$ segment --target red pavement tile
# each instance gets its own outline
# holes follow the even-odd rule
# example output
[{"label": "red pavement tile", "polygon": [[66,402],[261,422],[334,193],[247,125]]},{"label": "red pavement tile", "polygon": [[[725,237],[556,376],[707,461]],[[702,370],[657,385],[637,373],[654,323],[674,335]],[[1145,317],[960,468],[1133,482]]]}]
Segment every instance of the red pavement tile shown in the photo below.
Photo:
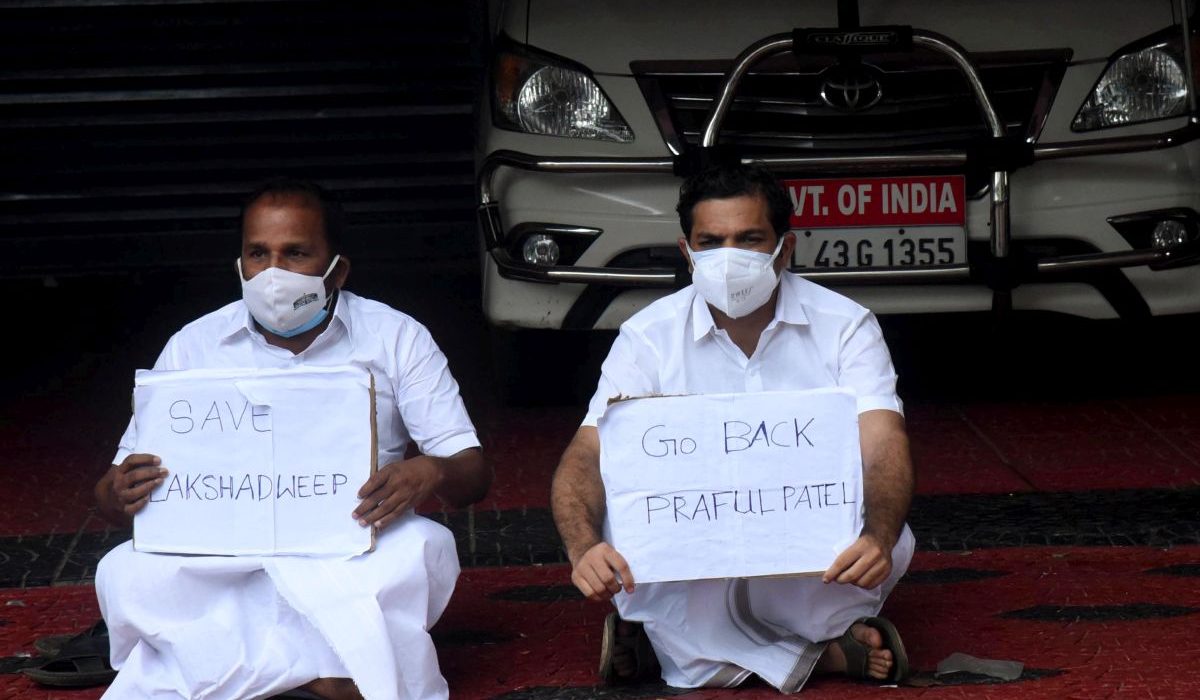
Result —
[{"label": "red pavement tile", "polygon": [[1054,434],[1085,433],[1096,434],[1113,430],[1120,431],[1129,430],[1132,422],[1129,411],[1116,400],[1098,400],[1094,401],[1070,401],[1036,402],[1015,401],[1002,403],[982,402],[961,405],[962,414],[986,434]]},{"label": "red pavement tile", "polygon": [[910,404],[906,408],[906,422],[917,479],[917,493],[925,495],[952,493],[1006,493],[1030,490],[1029,484],[1000,459],[996,452],[963,417],[961,410],[952,405]]},{"label": "red pavement tile", "polygon": [[1018,435],[996,439],[996,444],[1014,466],[1040,490],[1055,491],[1181,487],[1200,485],[1200,466],[1188,461],[1162,439],[1138,433],[1107,434],[1098,440],[1095,435]]},{"label": "red pavement tile", "polygon": [[923,444],[914,437],[911,448],[917,480],[915,489],[919,495],[932,495],[978,493],[1012,493],[1032,490],[1030,485],[1000,460],[990,448],[949,449]]},{"label": "red pavement tile", "polygon": [[1180,428],[1159,430],[1158,433],[1166,442],[1179,451],[1180,455],[1193,464],[1200,463],[1200,426],[1189,426]]},{"label": "red pavement tile", "polygon": [[1151,426],[1160,429],[1170,429],[1200,425],[1200,395],[1174,395],[1172,396],[1135,397],[1121,399],[1120,403]]},{"label": "red pavement tile", "polygon": [[[37,394],[0,402],[0,489],[6,504],[20,506],[0,509],[0,536],[75,533],[88,519],[94,483],[108,466],[129,415],[120,413],[120,406],[128,411],[129,399],[118,396],[96,397],[90,388],[68,375],[51,382],[56,385]],[[104,525],[94,518],[89,527],[100,528]]]},{"label": "red pavement tile", "polygon": [[[999,617],[1002,613],[1038,606],[1083,606],[1146,603],[1200,608],[1200,589],[1193,578],[1146,573],[1151,568],[1200,562],[1200,546],[1161,550],[1141,548],[1039,548],[988,550],[960,553],[917,553],[912,573],[951,569],[972,569],[1004,572],[1003,576],[956,583],[901,582],[883,611],[900,627],[914,667],[929,672],[943,657],[957,651],[980,657],[1022,661],[1027,668],[1063,670],[1063,675],[1005,685],[939,687],[902,690],[906,696],[941,698],[1073,698],[1128,697],[1195,698],[1200,690],[1200,668],[1194,663],[1196,614],[1167,618],[1097,622],[1024,620]],[[455,698],[487,698],[509,691],[540,687],[593,686],[601,622],[609,607],[573,598],[554,602],[521,602],[495,598],[496,593],[519,586],[569,586],[567,566],[465,570],[447,613],[436,628],[442,666]],[[95,602],[90,586],[0,592],[0,656],[29,651],[36,635],[82,629],[94,620]],[[819,698],[883,697],[900,691],[875,688],[838,679],[824,678],[812,681],[803,696]],[[45,693],[18,676],[0,676],[0,698],[97,698],[98,691]],[[769,688],[751,686],[735,691],[704,691],[687,697],[756,699],[779,697]],[[22,606],[5,605],[18,599]]]},{"label": "red pavement tile", "polygon": [[564,450],[574,435],[583,417],[583,409],[544,409],[507,409],[499,412],[480,428],[485,457],[494,468],[495,478],[492,490],[484,501],[476,506],[477,509],[501,509],[548,506],[551,477]]},{"label": "red pavement tile", "polygon": [[[1016,402],[1002,404],[980,403],[963,406],[962,414],[994,448],[999,458],[1039,490],[1055,491],[1184,487],[1200,484],[1200,459],[1189,456],[1188,449],[1200,453],[1190,437],[1151,428],[1142,417],[1118,400],[1087,402],[1037,403]],[[1174,412],[1185,404],[1170,400],[1163,412]],[[1155,412],[1157,403],[1140,404],[1142,411]]]},{"label": "red pavement tile", "polygon": [[[906,694],[944,698],[1026,698],[1103,697],[1114,688],[1151,688],[1155,697],[1191,698],[1200,685],[1200,669],[1190,662],[1195,616],[1123,622],[1043,622],[997,618],[1002,612],[1039,605],[1083,605],[1141,603],[1200,606],[1200,591],[1187,579],[1142,573],[1147,568],[1197,561],[1200,547],[1163,551],[1139,549],[1045,549],[993,550],[962,554],[918,553],[913,571],[964,567],[1008,571],[1006,576],[973,582],[942,584],[900,584],[884,611],[901,627],[915,667],[930,671],[940,659],[957,650],[980,657],[1019,660],[1031,668],[1066,670],[1062,676],[1008,685],[905,689]],[[565,566],[497,571],[477,570],[464,575],[465,581],[443,624],[450,626],[466,625],[496,635],[513,634],[513,641],[479,649],[445,649],[442,664],[456,697],[487,697],[504,689],[593,684],[601,621],[608,607],[579,601],[543,604],[490,601],[482,594],[485,590],[537,582],[566,584]],[[872,697],[898,692],[832,679],[818,679],[803,692],[806,697],[829,698]],[[687,696],[699,698],[777,698],[775,691],[762,687],[730,691],[708,691]]]}]

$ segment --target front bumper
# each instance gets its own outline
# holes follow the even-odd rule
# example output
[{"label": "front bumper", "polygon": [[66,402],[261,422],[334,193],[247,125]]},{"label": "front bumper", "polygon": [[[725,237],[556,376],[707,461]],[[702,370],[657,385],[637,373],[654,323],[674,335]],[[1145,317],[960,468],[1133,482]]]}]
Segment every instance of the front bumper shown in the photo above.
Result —
[{"label": "front bumper", "polygon": [[[500,202],[493,196],[492,177],[502,167],[545,173],[658,174],[679,174],[680,158],[620,159],[540,157],[511,151],[497,151],[484,159],[478,179],[479,203],[478,214],[485,247],[503,278],[551,284],[566,283],[669,289],[688,283],[677,268],[633,268],[530,265],[509,255]],[[1053,274],[1141,266],[1164,270],[1200,263],[1200,239],[1169,248],[1151,248],[1022,259],[1005,264],[998,261],[1011,257],[991,255],[971,265],[912,268],[882,268],[818,271],[793,269],[814,281],[833,284],[918,284],[938,282],[979,281],[993,288],[1009,288]],[[767,167],[793,175],[841,173],[864,174],[917,172],[931,168],[958,168],[981,167],[968,152],[933,152],[920,154],[854,156],[838,155],[753,159]],[[1163,134],[1032,146],[1032,162],[1075,157],[1145,152],[1175,147],[1200,138],[1200,122],[1193,120],[1182,128]]]},{"label": "front bumper", "polygon": [[1022,284],[1118,273],[1121,268],[1137,267],[1164,270],[1200,263],[1200,238],[1167,248],[1135,247],[1126,250],[1096,249],[1045,254],[1044,247],[1023,245],[1042,238],[1043,231],[1024,231],[1023,241],[1012,241],[1009,217],[1009,172],[1040,162],[1081,157],[1138,153],[1178,147],[1200,137],[1200,122],[1193,115],[1182,128],[1159,134],[1037,144],[1008,138],[968,54],[947,37],[911,29],[911,43],[946,54],[959,68],[974,92],[983,119],[992,136],[966,149],[867,154],[821,153],[745,158],[717,146],[716,137],[740,80],[756,62],[793,49],[796,34],[783,34],[765,38],[743,51],[726,77],[705,130],[701,147],[677,157],[633,158],[542,157],[506,150],[491,153],[480,165],[478,178],[479,218],[485,250],[500,278],[547,284],[582,284],[588,287],[670,289],[687,284],[686,272],[678,267],[534,265],[515,258],[501,215],[501,205],[494,193],[493,179],[501,167],[540,173],[682,176],[713,161],[755,162],[791,177],[845,175],[915,174],[932,171],[976,172],[985,176],[990,211],[987,246],[970,254],[968,264],[913,268],[902,267],[858,269],[792,270],[827,285],[915,285],[967,283],[983,284],[992,290],[992,309],[1002,312],[1012,308],[1012,291]]}]

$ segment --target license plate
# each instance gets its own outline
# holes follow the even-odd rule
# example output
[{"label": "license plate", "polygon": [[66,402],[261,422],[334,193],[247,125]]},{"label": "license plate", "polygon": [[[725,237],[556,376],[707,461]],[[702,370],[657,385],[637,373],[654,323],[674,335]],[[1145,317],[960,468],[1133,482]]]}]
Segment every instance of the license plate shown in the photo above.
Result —
[{"label": "license plate", "polygon": [[811,180],[786,180],[783,184],[793,203],[791,225],[798,238],[792,265],[801,268],[915,267],[964,264],[967,260],[965,222],[965,178],[961,176],[922,176]]}]

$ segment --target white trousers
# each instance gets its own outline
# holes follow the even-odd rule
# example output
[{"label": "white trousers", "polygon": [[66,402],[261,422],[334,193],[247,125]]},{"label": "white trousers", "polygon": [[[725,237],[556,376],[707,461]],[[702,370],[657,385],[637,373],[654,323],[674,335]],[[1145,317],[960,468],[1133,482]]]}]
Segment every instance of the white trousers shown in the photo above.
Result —
[{"label": "white trousers", "polygon": [[885,583],[868,591],[853,585],[824,584],[819,577],[734,579],[638,584],[633,594],[618,593],[614,599],[622,619],[642,622],[662,667],[663,679],[670,686],[684,688],[737,686],[753,673],[786,694],[798,691],[804,685],[824,650],[825,642],[842,635],[857,618],[877,615],[885,600],[910,564],[916,541],[906,525],[892,553],[893,569]]},{"label": "white trousers", "polygon": [[429,631],[447,605],[459,572],[453,536],[445,527],[410,512],[378,535],[375,551],[346,560],[296,557],[229,557],[168,555],[136,552],[129,541],[108,553],[97,568],[96,587],[101,611],[109,629],[112,666],[120,671],[103,698],[125,700],[133,698],[239,700],[268,697],[319,678],[352,678],[367,700],[448,698]]}]

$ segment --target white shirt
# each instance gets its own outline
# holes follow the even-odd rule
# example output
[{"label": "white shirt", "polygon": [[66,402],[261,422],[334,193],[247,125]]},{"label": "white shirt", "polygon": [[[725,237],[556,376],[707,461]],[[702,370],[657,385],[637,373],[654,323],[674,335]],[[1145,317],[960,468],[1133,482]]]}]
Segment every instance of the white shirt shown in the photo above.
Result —
[{"label": "white shirt", "polygon": [[653,395],[732,393],[836,387],[852,388],[856,393],[859,412],[883,408],[902,413],[902,403],[896,393],[896,375],[878,323],[871,311],[841,295],[789,273],[783,273],[774,317],[767,325],[752,356],[748,358],[714,322],[709,307],[692,285],[653,303],[622,324],[620,332],[602,366],[602,374],[583,424],[595,426],[611,398]]},{"label": "white shirt", "polygon": [[[184,326],[168,341],[153,368],[157,370],[208,368],[284,368],[304,365],[313,366],[353,365],[368,368],[375,377],[379,465],[402,459],[409,442],[414,440],[423,454],[445,458],[462,450],[480,445],[444,356],[425,327],[407,315],[388,306],[344,291],[339,292],[331,322],[306,350],[298,354],[269,344],[257,329],[243,300],[235,301]],[[113,464],[118,464],[135,449],[136,433],[132,419],[121,440]]]}]

